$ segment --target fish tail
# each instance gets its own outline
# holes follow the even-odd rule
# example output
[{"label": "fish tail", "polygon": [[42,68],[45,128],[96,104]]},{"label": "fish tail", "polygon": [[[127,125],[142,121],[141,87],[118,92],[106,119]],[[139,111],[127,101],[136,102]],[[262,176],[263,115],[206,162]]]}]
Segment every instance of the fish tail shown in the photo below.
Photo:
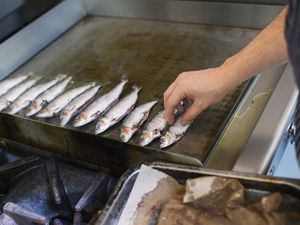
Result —
[{"label": "fish tail", "polygon": [[107,82],[100,83],[100,87],[104,87],[105,86],[111,84],[111,81],[107,81]]},{"label": "fish tail", "polygon": [[56,79],[61,80],[65,79],[67,76],[67,74],[58,74],[56,77]]},{"label": "fish tail", "polygon": [[122,83],[123,82],[127,82],[128,80],[128,75],[127,74],[123,74],[121,78]]},{"label": "fish tail", "polygon": [[137,91],[140,91],[142,88],[142,86],[137,85],[133,85],[132,88]]}]

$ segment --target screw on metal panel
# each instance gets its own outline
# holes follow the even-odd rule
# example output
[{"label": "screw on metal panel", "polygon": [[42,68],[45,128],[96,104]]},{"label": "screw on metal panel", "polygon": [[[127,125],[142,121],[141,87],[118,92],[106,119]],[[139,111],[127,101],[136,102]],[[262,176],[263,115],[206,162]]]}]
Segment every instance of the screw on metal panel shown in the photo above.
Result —
[{"label": "screw on metal panel", "polygon": [[289,138],[291,143],[294,144],[295,144],[296,129],[296,126],[294,122],[292,123],[291,123],[288,129],[288,136]]}]

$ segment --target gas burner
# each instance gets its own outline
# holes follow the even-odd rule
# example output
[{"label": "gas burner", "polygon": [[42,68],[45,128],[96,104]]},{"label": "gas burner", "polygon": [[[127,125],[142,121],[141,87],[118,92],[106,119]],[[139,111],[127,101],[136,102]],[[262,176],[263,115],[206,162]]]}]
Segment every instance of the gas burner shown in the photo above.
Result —
[{"label": "gas burner", "polygon": [[2,211],[0,218],[0,225],[26,225],[31,224],[68,225],[70,224],[79,225],[88,223],[98,211],[104,207],[104,205],[114,186],[117,179],[102,171],[95,171],[60,162],[53,159],[42,159],[38,157],[29,157],[19,160],[0,166],[0,184]]}]

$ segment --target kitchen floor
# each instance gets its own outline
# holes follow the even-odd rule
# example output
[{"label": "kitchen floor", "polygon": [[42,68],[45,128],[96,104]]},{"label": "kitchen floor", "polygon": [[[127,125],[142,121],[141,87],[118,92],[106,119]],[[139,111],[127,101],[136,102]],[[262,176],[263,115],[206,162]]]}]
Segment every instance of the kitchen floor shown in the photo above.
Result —
[{"label": "kitchen floor", "polygon": [[291,178],[300,179],[300,168],[296,158],[295,147],[296,146],[290,143],[289,143],[284,154],[278,167],[276,171],[275,172],[274,176],[282,177],[286,177]]}]

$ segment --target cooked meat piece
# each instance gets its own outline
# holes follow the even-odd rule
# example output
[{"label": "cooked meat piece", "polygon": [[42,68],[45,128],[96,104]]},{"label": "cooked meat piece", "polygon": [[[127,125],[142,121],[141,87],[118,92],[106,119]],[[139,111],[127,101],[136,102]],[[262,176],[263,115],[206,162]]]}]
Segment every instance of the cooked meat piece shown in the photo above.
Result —
[{"label": "cooked meat piece", "polygon": [[[171,199],[175,197],[179,194],[182,194],[184,190],[183,186],[179,185],[177,181],[170,177],[166,177],[168,178],[161,179],[154,190],[148,193],[144,196],[139,204],[134,216],[133,223],[135,225],[144,225],[155,224],[159,215],[161,208]],[[181,201],[182,203],[182,198]]]},{"label": "cooked meat piece", "polygon": [[188,204],[182,204],[182,197],[178,195],[178,197],[170,200],[164,207],[161,212],[158,220],[157,225],[238,225],[240,224],[235,224],[229,221],[226,217],[219,214],[215,211],[205,208],[206,207],[196,209],[192,205]]}]

